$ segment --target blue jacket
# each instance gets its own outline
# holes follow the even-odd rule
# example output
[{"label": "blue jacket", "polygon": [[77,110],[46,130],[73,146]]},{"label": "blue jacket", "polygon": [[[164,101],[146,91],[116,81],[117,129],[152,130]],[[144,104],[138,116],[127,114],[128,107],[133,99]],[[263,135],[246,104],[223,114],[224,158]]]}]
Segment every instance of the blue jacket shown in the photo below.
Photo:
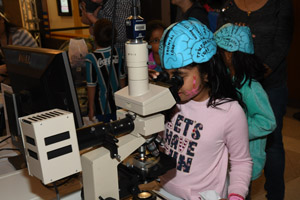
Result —
[{"label": "blue jacket", "polygon": [[267,95],[259,82],[252,80],[250,88],[249,85],[249,79],[243,86],[242,88],[238,89],[241,94],[244,102],[246,104],[247,110],[245,110],[248,123],[249,135],[250,144],[249,142],[250,153],[253,160],[252,179],[253,180],[257,179],[262,173],[265,164],[266,156],[265,150],[267,135],[271,133],[276,127],[276,120]]}]

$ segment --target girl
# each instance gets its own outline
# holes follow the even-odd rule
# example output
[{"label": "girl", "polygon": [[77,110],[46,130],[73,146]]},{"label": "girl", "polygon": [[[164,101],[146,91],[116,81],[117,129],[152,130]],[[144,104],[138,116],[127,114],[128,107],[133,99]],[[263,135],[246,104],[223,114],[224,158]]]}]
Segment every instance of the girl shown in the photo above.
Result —
[{"label": "girl", "polygon": [[242,200],[247,194],[251,176],[252,162],[249,152],[248,131],[247,121],[243,110],[240,105],[241,101],[233,85],[219,54],[216,54],[216,44],[213,39],[213,34],[207,27],[194,18],[171,25],[165,32],[160,42],[159,52],[162,65],[171,75],[177,74],[183,78],[184,82],[178,93],[181,100],[176,106],[172,116],[166,124],[166,129],[164,133],[165,147],[165,153],[177,159],[177,167],[160,177],[163,189],[175,196],[185,199],[200,200],[202,194],[212,190],[223,199],[235,199]]},{"label": "girl", "polygon": [[266,154],[267,158],[264,170],[264,174],[266,179],[264,187],[267,192],[267,200],[284,199],[285,189],[284,170],[285,172],[285,152],[282,133],[283,123],[283,118],[285,114],[288,101],[287,75],[287,58],[292,42],[295,23],[293,4],[293,0],[227,0],[221,9],[222,11],[218,20],[233,23],[244,23],[248,25],[255,37],[253,40],[256,54],[267,68],[267,71],[262,85],[268,95],[276,120],[277,128],[267,137]]},{"label": "girl", "polygon": [[266,159],[265,146],[266,148],[266,136],[276,129],[276,120],[266,93],[260,83],[263,79],[266,69],[254,54],[254,51],[251,32],[249,27],[230,24],[225,24],[214,34],[217,45],[222,48],[222,54],[226,65],[229,69],[235,86],[242,95],[242,98],[246,106],[245,112],[247,117],[250,143],[249,145],[250,149],[250,153],[253,160],[252,180],[257,179],[262,173]]},{"label": "girl", "polygon": [[158,52],[159,44],[161,38],[166,27],[160,20],[153,20],[147,23],[147,30],[146,32],[145,39],[151,47],[151,50],[148,59],[148,68],[151,70],[156,70],[154,71],[160,72],[162,71],[161,64]]}]

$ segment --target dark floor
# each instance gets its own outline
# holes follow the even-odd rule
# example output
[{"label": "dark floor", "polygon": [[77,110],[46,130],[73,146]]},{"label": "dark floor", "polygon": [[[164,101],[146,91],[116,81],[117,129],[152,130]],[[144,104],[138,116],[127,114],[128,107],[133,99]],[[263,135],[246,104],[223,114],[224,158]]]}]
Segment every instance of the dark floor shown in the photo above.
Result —
[{"label": "dark floor", "polygon": [[[285,147],[286,159],[285,180],[286,186],[286,191],[285,200],[293,200],[300,199],[300,121],[292,117],[295,113],[300,112],[300,109],[292,108],[293,107],[288,107],[286,115],[284,119],[283,138],[284,143]],[[262,175],[261,177],[253,182],[252,195],[252,200],[262,200],[266,199],[265,197],[265,193],[263,185],[264,185],[264,176]]]}]

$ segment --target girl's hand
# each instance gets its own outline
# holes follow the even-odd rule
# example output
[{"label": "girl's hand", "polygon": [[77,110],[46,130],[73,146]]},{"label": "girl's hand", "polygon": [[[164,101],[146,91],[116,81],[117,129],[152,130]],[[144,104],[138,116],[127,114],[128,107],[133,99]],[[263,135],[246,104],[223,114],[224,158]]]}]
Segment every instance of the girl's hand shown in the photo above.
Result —
[{"label": "girl's hand", "polygon": [[158,77],[159,73],[160,72],[156,72],[158,71],[152,69],[148,69],[149,80],[150,79],[156,79]]},{"label": "girl's hand", "polygon": [[161,185],[158,181],[155,180],[153,181],[145,184],[141,184],[138,186],[141,191],[149,191],[154,190],[158,191],[162,186]]}]

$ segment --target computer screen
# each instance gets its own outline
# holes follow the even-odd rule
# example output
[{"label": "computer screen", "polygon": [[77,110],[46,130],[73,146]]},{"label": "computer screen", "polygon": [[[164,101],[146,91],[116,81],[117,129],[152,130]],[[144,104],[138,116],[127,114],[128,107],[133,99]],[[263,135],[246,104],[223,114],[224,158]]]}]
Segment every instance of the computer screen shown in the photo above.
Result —
[{"label": "computer screen", "polygon": [[12,87],[14,96],[9,97],[9,93],[7,96],[8,100],[10,97],[17,104],[13,107],[17,108],[17,114],[15,111],[17,118],[31,114],[56,108],[59,108],[73,113],[76,127],[79,128],[83,126],[80,108],[76,91],[73,80],[67,53],[63,51],[43,48],[34,48],[10,45],[2,48],[4,55],[11,87]]}]

